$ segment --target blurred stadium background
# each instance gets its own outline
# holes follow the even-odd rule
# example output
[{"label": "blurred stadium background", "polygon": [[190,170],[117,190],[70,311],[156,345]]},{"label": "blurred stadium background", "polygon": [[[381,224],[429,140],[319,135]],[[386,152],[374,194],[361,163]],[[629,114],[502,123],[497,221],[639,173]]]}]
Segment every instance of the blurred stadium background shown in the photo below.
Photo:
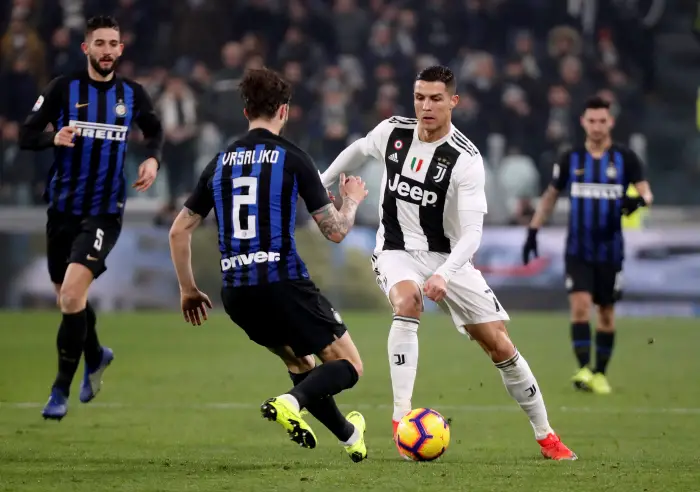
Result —
[{"label": "blurred stadium background", "polygon": [[[95,285],[90,298],[102,309],[172,308],[179,302],[167,245],[167,228],[204,164],[229,141],[247,129],[236,85],[245,69],[265,65],[280,70],[296,87],[286,136],[311,153],[322,171],[342,149],[389,115],[412,115],[412,80],[416,71],[432,63],[449,64],[458,75],[461,102],[454,114],[454,124],[480,147],[487,167],[488,225],[476,262],[509,309],[564,310],[562,248],[567,202],[561,199],[551,225],[542,235],[540,259],[523,268],[519,253],[529,217],[550,176],[555,154],[583,138],[577,121],[584,99],[595,92],[610,100],[618,122],[614,138],[631,146],[642,158],[658,202],[651,210],[640,213],[628,222],[625,314],[692,316],[700,314],[700,103],[700,2],[690,0],[272,0],[4,0],[0,9],[0,221],[0,307],[52,306],[55,299],[45,266],[44,245],[45,205],[40,200],[53,154],[24,152],[17,148],[18,128],[47,81],[86,64],[79,47],[86,18],[97,13],[111,13],[119,20],[126,48],[118,71],[143,83],[155,101],[166,130],[164,165],[156,187],[146,195],[130,196],[122,239],[108,260],[109,272]],[[320,239],[301,208],[299,216],[299,242],[316,280],[340,308],[387,308],[370,269],[368,255],[374,243],[381,164],[368,161],[361,171],[372,190],[358,217],[358,226],[340,248]],[[220,285],[211,227],[196,235],[196,267],[201,287],[216,295]],[[138,131],[132,132],[127,167],[131,182],[142,159]]]},{"label": "blurred stadium background", "polygon": [[[344,490],[599,491],[613,488],[619,492],[698,490],[700,398],[697,319],[666,321],[667,316],[698,317],[700,307],[700,0],[0,0],[0,427],[0,491],[191,490]],[[341,311],[363,356],[366,370],[360,385],[338,399],[343,410],[360,408],[368,420],[369,461],[353,467],[328,431],[315,426],[322,445],[312,453],[291,446],[281,431],[256,416],[260,402],[290,385],[286,375],[263,348],[255,346],[216,309],[205,329],[191,329],[178,315],[178,290],[168,250],[168,226],[206,161],[247,127],[236,85],[246,67],[274,66],[295,84],[293,111],[285,134],[311,153],[324,170],[340,150],[390,115],[412,115],[412,78],[419,68],[437,62],[450,65],[458,75],[461,101],[453,122],[480,147],[487,167],[488,225],[475,261],[513,317],[511,333],[542,384],[553,425],[582,458],[570,467],[541,461],[527,421],[503,389],[500,378],[475,344],[458,343],[448,317],[427,314],[421,329],[421,371],[416,383],[414,405],[432,406],[451,419],[453,444],[443,459],[426,467],[407,464],[397,456],[389,435],[391,388],[386,363],[386,332],[391,315],[368,262],[376,228],[380,163],[368,161],[361,171],[371,190],[353,231],[339,247],[323,240],[300,207],[298,242],[314,278]],[[41,199],[52,152],[32,153],[17,149],[18,127],[51,77],[86,65],[79,46],[87,17],[110,12],[119,20],[126,49],[119,71],[143,83],[156,103],[167,133],[162,172],[153,191],[128,199],[124,231],[108,262],[109,271],[91,288],[90,301],[102,311],[98,322],[101,339],[118,353],[98,400],[85,407],[72,398],[69,417],[59,425],[39,419],[55,364],[56,299],[46,269],[44,234],[46,212]],[[550,226],[540,233],[540,258],[524,268],[520,258],[525,226],[549,178],[555,154],[583,138],[577,121],[583,100],[595,92],[611,100],[618,122],[614,137],[632,147],[642,158],[656,197],[654,208],[627,221],[626,297],[618,311],[636,318],[620,320],[611,377],[615,392],[604,399],[572,391],[568,378],[574,367],[569,338],[562,255],[567,202],[561,199]],[[199,285],[217,302],[220,283],[215,236],[210,222],[195,234],[195,267]],[[142,157],[138,131],[132,133],[127,168],[132,182]]]}]

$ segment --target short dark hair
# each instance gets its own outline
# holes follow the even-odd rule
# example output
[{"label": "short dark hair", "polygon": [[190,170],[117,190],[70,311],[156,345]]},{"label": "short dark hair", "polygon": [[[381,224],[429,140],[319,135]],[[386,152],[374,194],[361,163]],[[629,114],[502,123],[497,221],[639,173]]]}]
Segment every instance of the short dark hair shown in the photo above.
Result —
[{"label": "short dark hair", "polygon": [[120,31],[119,25],[115,18],[111,16],[94,16],[89,19],[86,24],[85,33],[86,37],[93,32],[98,29],[105,28],[110,28],[115,30]]},{"label": "short dark hair", "polygon": [[587,100],[585,104],[584,111],[590,109],[610,109],[610,103],[602,97],[598,96],[592,96]]},{"label": "short dark hair", "polygon": [[275,71],[265,68],[259,69],[251,69],[247,71],[239,85],[239,89],[243,100],[248,119],[253,120],[261,117],[269,119],[275,116],[278,109],[284,104],[288,104],[291,98],[291,85],[278,74]]},{"label": "short dark hair", "polygon": [[453,72],[449,67],[438,65],[430,66],[419,72],[416,78],[416,81],[437,82],[443,82],[450,93],[455,93],[456,87],[456,80]]}]

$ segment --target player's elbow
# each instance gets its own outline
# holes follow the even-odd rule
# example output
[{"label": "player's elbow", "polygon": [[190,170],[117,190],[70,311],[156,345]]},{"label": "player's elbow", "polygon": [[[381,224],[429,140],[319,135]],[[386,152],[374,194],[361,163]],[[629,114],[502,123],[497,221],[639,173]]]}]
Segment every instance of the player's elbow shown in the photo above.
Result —
[{"label": "player's elbow", "polygon": [[32,143],[31,132],[32,131],[23,125],[19,128],[18,143],[20,150],[33,150],[34,146]]}]

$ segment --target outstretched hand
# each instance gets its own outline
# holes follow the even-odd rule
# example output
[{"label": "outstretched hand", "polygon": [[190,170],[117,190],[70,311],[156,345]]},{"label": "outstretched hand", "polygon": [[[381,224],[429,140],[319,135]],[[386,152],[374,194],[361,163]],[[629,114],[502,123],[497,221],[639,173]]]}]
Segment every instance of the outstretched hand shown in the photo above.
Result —
[{"label": "outstretched hand", "polygon": [[193,326],[202,324],[202,320],[207,321],[207,314],[206,307],[212,309],[212,303],[207,295],[197,289],[197,290],[188,293],[184,292],[181,292],[181,308],[185,321],[192,324]]},{"label": "outstretched hand", "polygon": [[138,167],[138,180],[131,186],[140,192],[144,192],[150,188],[154,182],[156,178],[158,170],[158,161],[154,158],[148,158]]}]

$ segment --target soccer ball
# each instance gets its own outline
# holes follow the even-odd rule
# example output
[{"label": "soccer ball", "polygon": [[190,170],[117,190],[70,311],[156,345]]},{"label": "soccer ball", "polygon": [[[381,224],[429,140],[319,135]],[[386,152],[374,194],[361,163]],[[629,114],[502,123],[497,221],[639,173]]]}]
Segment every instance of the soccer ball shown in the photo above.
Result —
[{"label": "soccer ball", "polygon": [[404,457],[414,461],[429,461],[437,459],[446,451],[450,441],[450,428],[446,420],[441,414],[434,410],[426,408],[421,408],[413,410],[403,417],[398,426],[396,439],[400,451]]}]

